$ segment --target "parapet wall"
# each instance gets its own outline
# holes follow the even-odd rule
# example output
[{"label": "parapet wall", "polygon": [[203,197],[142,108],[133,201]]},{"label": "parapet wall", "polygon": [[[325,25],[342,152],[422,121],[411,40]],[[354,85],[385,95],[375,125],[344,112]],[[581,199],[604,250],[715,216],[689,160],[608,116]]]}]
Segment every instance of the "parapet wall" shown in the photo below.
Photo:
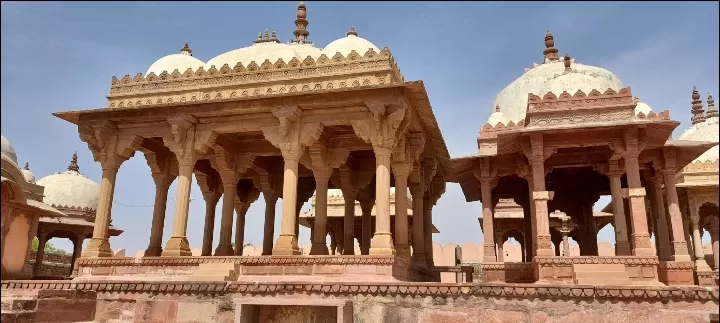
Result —
[{"label": "parapet wall", "polygon": [[[23,281],[4,281],[2,285],[3,303],[14,297],[25,298],[41,290],[72,291],[92,291],[96,294],[93,323],[111,320],[118,322],[235,322],[236,299],[260,296],[282,298],[284,304],[297,300],[306,304],[308,299],[327,300],[347,300],[352,302],[353,322],[366,323],[417,323],[552,322],[618,322],[651,323],[710,322],[710,314],[718,314],[718,288],[687,287],[683,288],[656,287],[608,286],[603,287],[518,284],[514,285],[415,283],[384,283],[380,284],[303,282],[293,283],[189,282],[140,283],[126,282],[86,282],[82,283]],[[308,310],[284,311],[289,316],[277,315],[267,322],[291,322],[296,323],[315,322]],[[43,315],[42,311],[54,310],[47,306],[43,309],[37,308],[35,315]],[[53,301],[58,306],[65,306],[59,301]],[[86,305],[82,313],[90,313]]]}]

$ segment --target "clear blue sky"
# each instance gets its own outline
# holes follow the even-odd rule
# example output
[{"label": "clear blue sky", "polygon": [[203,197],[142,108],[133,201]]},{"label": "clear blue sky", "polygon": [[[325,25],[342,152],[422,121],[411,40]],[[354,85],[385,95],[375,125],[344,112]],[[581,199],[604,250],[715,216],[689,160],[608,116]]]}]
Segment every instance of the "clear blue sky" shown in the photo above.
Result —
[{"label": "clear blue sky", "polygon": [[[718,2],[319,2],[307,1],[310,37],[319,48],[344,35],[352,24],[362,36],[381,48],[389,46],[407,80],[424,80],[436,116],[452,157],[477,152],[475,137],[490,113],[495,95],[534,62],[541,62],[545,29],[551,29],[561,54],[567,52],[581,63],[608,68],[656,111],[669,109],[673,118],[682,122],[674,136],[689,126],[691,87],[697,86],[704,98],[708,91],[718,94]],[[188,40],[196,57],[205,61],[228,50],[248,46],[263,29],[275,30],[282,41],[291,39],[297,2],[2,2],[1,6],[2,133],[14,144],[21,165],[28,160],[37,179],[66,168],[73,152],[78,151],[81,172],[98,182],[101,172],[84,143],[80,142],[76,126],[51,116],[51,112],[105,107],[111,76],[142,73],[154,60],[177,51]],[[140,152],[120,168],[113,211],[113,224],[125,230],[124,234],[111,240],[113,249],[126,248],[129,253],[147,248],[155,189],[148,167]],[[479,202],[466,203],[458,184],[448,184],[447,192],[437,204],[433,221],[441,232],[433,237],[438,243],[483,241],[477,218],[482,211]],[[201,246],[205,204],[197,186],[192,191],[188,236],[192,248]],[[246,240],[261,246],[264,202],[260,198],[247,214]],[[164,242],[171,231],[174,200],[169,200]],[[301,229],[300,244],[309,244],[309,230]],[[604,228],[599,240],[612,241],[612,233]],[[70,243],[56,238],[54,244],[71,251]],[[171,186],[170,197],[175,196],[175,185]],[[601,208],[608,201],[602,198],[598,204]]]}]

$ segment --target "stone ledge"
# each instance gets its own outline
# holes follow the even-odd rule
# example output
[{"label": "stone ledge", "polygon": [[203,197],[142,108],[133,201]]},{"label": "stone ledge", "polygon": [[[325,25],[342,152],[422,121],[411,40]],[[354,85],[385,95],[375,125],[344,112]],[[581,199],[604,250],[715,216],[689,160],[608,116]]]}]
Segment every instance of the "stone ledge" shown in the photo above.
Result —
[{"label": "stone ledge", "polygon": [[593,298],[639,300],[653,300],[718,301],[719,291],[717,287],[649,287],[627,286],[582,286],[519,284],[462,284],[440,283],[410,283],[394,282],[369,284],[365,283],[333,283],[329,284],[306,282],[262,283],[220,282],[169,282],[145,283],[122,281],[89,282],[75,283],[64,281],[2,281],[2,290],[39,289],[92,290],[98,292],[133,293],[139,292],[162,293],[198,294],[271,294],[293,292],[324,294],[423,295],[472,296],[523,298]]},{"label": "stone ledge", "polygon": [[167,266],[171,266],[175,265],[179,266],[196,265],[208,263],[234,263],[244,265],[264,264],[281,265],[301,265],[324,264],[394,264],[396,261],[395,256],[304,256],[262,256],[198,257],[146,257],[140,258],[118,257],[92,258],[81,258],[77,260],[77,267],[118,266],[151,266],[156,265]]}]

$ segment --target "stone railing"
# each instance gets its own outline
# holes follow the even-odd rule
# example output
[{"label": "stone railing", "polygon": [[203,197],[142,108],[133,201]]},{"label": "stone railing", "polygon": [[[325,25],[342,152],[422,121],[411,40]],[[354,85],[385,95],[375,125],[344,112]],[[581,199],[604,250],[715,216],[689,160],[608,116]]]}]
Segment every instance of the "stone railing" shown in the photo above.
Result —
[{"label": "stone railing", "polygon": [[627,272],[629,279],[634,282],[647,282],[658,281],[658,268],[659,262],[657,256],[606,256],[602,257],[596,256],[562,257],[550,257],[538,256],[533,259],[533,272],[541,274],[535,279],[546,281],[562,283],[572,283],[574,271],[573,265],[596,264],[623,264]]},{"label": "stone railing", "polygon": [[486,283],[533,283],[532,263],[481,263],[483,282]]}]

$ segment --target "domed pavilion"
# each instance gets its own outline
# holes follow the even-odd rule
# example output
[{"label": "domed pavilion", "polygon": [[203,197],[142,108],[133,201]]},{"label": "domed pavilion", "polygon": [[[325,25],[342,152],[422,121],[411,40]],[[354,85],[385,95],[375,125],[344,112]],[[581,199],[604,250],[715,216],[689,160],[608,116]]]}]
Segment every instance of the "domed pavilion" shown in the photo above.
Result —
[{"label": "domed pavilion", "polygon": [[[711,272],[707,265],[693,264],[695,257],[688,252],[690,238],[679,197],[691,200],[691,213],[714,214],[700,217],[717,226],[717,119],[702,117],[702,102],[693,100],[693,127],[675,141],[670,136],[679,123],[670,119],[668,111],[657,112],[638,98],[614,73],[603,68],[578,63],[567,54],[559,56],[553,35],[547,31],[542,64],[535,64],[498,93],[488,120],[479,131],[477,154],[453,159],[451,181],[460,183],[467,201],[481,201],[483,206],[481,221],[485,240],[483,269],[486,281],[523,282],[554,282],[582,284],[665,284],[672,285],[713,284],[705,278]],[[496,247],[510,237],[517,238],[524,250],[524,262],[517,264],[503,263]],[[598,257],[597,232],[608,223],[615,229],[616,257]],[[567,250],[568,237],[579,243],[580,257],[559,257],[559,249]],[[612,206],[604,212],[593,212],[593,205],[601,195],[612,195]],[[709,186],[716,188],[712,199],[703,191]],[[657,247],[651,245],[651,233],[655,234]],[[691,239],[702,251],[698,236]],[[714,165],[714,174],[705,172]],[[707,201],[715,201],[711,208]]]}]

